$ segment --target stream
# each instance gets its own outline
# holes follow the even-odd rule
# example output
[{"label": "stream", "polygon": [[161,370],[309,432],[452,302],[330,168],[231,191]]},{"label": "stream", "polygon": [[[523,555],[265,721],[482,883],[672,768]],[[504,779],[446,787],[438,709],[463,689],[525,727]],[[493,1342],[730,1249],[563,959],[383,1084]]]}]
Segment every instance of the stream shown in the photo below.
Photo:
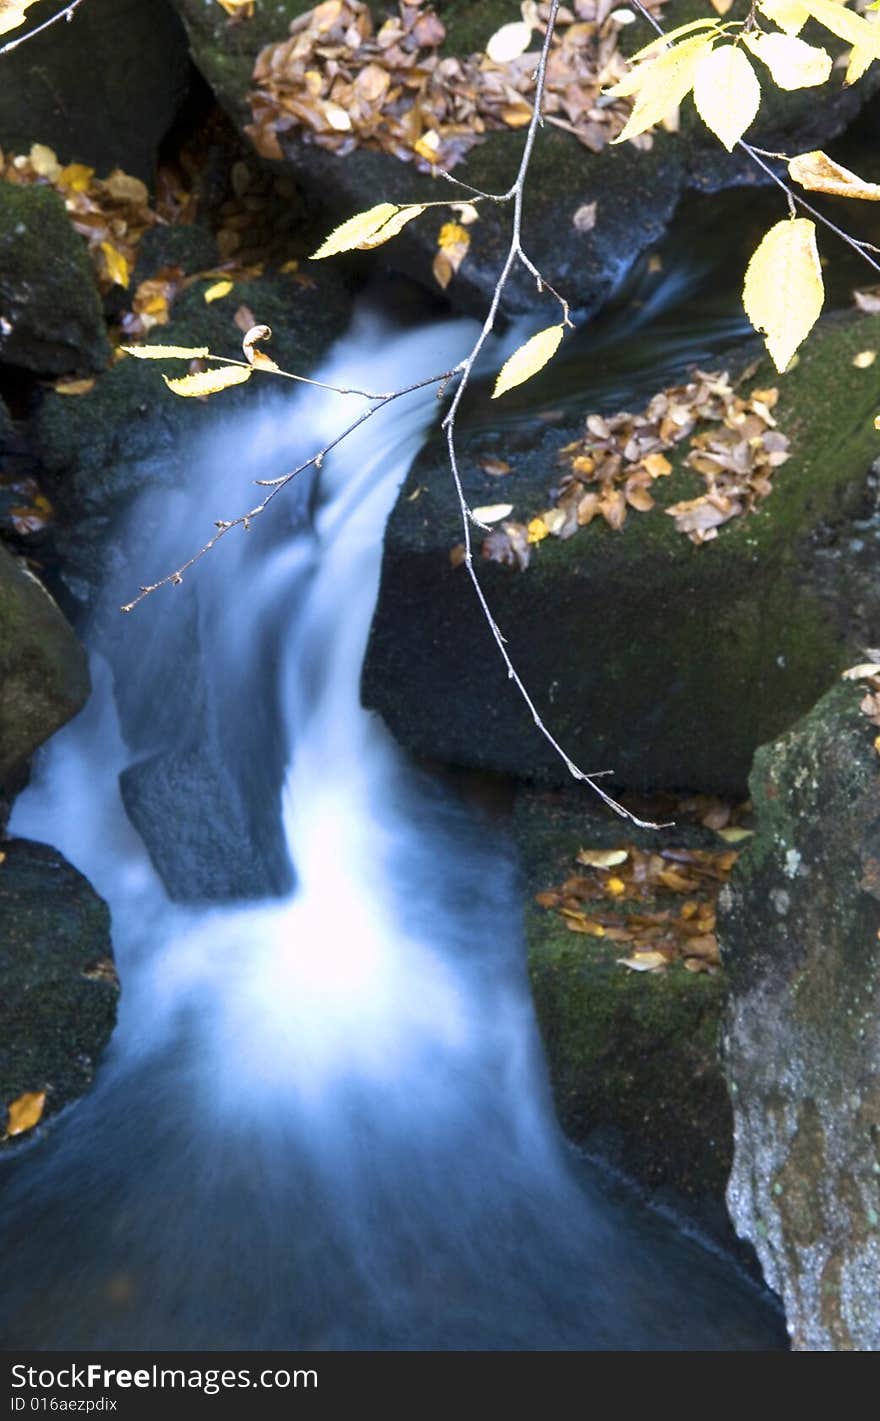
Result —
[{"label": "stream", "polygon": [[[122,992],[118,1027],[92,1092],[7,1164],[0,1177],[0,1333],[4,1347],[143,1349],[782,1349],[786,1335],[774,1303],[732,1265],[607,1184],[566,1146],[555,1122],[526,980],[516,861],[503,833],[406,760],[377,718],[360,708],[359,676],[378,583],[383,527],[399,486],[438,412],[431,388],[401,399],[364,425],[245,536],[235,533],[178,590],[149,599],[109,639],[92,633],[94,693],[86,710],[48,744],[11,820],[11,833],[56,845],[110,903]],[[118,777],[133,760],[173,742],[187,629],[198,626],[205,715],[255,841],[264,847],[278,891],[259,900],[196,905],[170,901],[122,805]],[[195,546],[207,521],[242,508],[251,478],[272,476],[321,445],[357,411],[359,401],[315,389],[261,398],[233,420],[221,412],[205,445],[182,454],[175,492],[147,495],[130,520],[128,566],[110,572],[108,608]],[[476,328],[464,320],[398,329],[364,308],[317,375],[326,382],[392,389],[460,359]],[[165,830],[180,867],[201,848],[186,801]],[[688,283],[655,297],[659,312],[693,297]],[[742,323],[722,310],[714,338],[722,346]],[[113,692],[114,675],[130,707],[124,740]]]}]

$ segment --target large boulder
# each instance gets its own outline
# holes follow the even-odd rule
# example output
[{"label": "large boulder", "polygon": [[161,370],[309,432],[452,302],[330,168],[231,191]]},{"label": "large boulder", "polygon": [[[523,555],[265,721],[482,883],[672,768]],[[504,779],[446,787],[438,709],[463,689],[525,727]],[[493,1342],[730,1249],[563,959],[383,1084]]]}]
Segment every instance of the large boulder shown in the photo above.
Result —
[{"label": "large boulder", "polygon": [[[634,260],[661,237],[681,197],[690,188],[715,190],[732,184],[766,182],[768,177],[740,151],[728,155],[696,116],[690,101],[683,107],[681,133],[657,132],[650,153],[626,144],[591,153],[569,132],[546,125],[530,173],[525,215],[525,239],[529,254],[549,281],[583,314],[602,305]],[[284,162],[298,182],[342,218],[382,200],[402,202],[446,202],[468,195],[386,153],[362,147],[341,159],[296,132],[281,137]],[[305,0],[283,0],[243,21],[231,22],[220,7],[197,0],[173,0],[187,27],[193,59],[242,132],[252,120],[248,99],[254,62],[265,44],[286,39],[289,22],[313,7]],[[845,90],[837,79],[825,89],[783,93],[767,83],[760,116],[749,136],[767,150],[797,152],[824,145],[850,122],[878,80],[872,71],[857,85]],[[480,207],[480,220],[470,229],[471,247],[461,270],[447,294],[465,309],[485,310],[510,240],[510,208],[490,203]],[[508,0],[486,0],[478,6],[442,0],[435,6],[447,31],[440,53],[461,58],[482,50],[499,26],[520,15]],[[455,176],[483,192],[504,193],[514,181],[522,152],[523,130],[519,128],[488,133],[455,169]],[[437,289],[432,273],[439,229],[451,216],[447,207],[430,210],[378,253],[371,253],[360,263],[385,263]],[[502,301],[509,314],[534,309],[535,281],[524,267],[515,267]],[[703,0],[672,0],[663,11],[668,29],[705,14]],[[654,35],[642,20],[625,30],[623,44],[632,53]],[[574,222],[576,212],[596,202],[596,226]],[[369,7],[379,27],[389,8],[377,3]],[[727,19],[748,13],[747,0],[738,0]]]},{"label": "large boulder", "polygon": [[725,1056],[735,1120],[735,1153],[727,1200],[736,1229],[756,1247],[768,1282],[783,1298],[794,1347],[805,1350],[880,1350],[880,924],[880,761],[873,742],[877,732],[858,708],[864,691],[846,682],[834,688],[789,733],[759,751],[750,782],[759,830],[720,897],[719,930],[729,989]]},{"label": "large boulder", "polygon": [[[478,573],[515,665],[554,735],[583,770],[612,772],[631,788],[689,787],[737,795],[744,786],[755,749],[794,722],[828,686],[846,659],[848,642],[880,633],[880,594],[863,525],[877,498],[871,463],[877,453],[875,381],[852,364],[859,351],[880,346],[880,318],[830,320],[811,335],[794,370],[782,378],[763,364],[746,389],[778,385],[777,427],[791,437],[793,456],[776,474],[773,490],[757,509],[726,524],[715,541],[696,547],[661,510],[702,490],[702,480],[671,453],[674,473],[653,485],[658,507],[629,517],[619,532],[597,519],[566,541],[548,536],[535,548],[527,571],[477,558]],[[411,751],[443,761],[565,784],[566,768],[533,726],[532,716],[510,683],[464,569],[449,556],[461,537],[461,520],[443,441],[438,439],[416,460],[387,527],[380,591],[364,669],[364,703],[380,711],[397,739]],[[473,507],[509,501],[523,523],[547,506],[549,488],[559,479],[559,450],[584,429],[531,422],[461,435],[460,462],[466,493]],[[502,479],[486,473],[479,462],[488,454],[506,457],[514,471]],[[863,561],[848,554],[858,544]]]},{"label": "large boulder", "polygon": [[[90,0],[79,7],[68,24],[61,21],[3,56],[3,82],[0,86],[0,147],[13,152],[27,152],[34,141],[53,147],[63,162],[82,162],[96,169],[102,177],[116,166],[149,181],[153,175],[158,145],[171,126],[188,87],[191,72],[183,29],[168,0]],[[61,9],[68,0],[44,0],[34,23]],[[22,30],[3,37],[9,41],[35,27],[30,16]]]},{"label": "large boulder", "polygon": [[[723,1199],[732,1157],[732,1116],[718,1053],[724,986],[722,976],[689,972],[679,962],[662,972],[630,971],[619,962],[629,951],[622,943],[568,930],[565,917],[535,900],[579,872],[575,857],[581,847],[614,849],[635,842],[650,850],[678,846],[718,848],[719,842],[711,832],[688,826],[647,834],[598,814],[583,793],[521,793],[517,800],[513,827],[525,875],[526,901],[525,918],[530,982],[560,1124],[577,1144],[639,1182],[658,1201],[683,1211],[727,1245],[733,1241]],[[629,903],[621,897],[615,909],[643,912],[663,904]],[[608,899],[583,905],[587,912],[608,907]]]},{"label": "large boulder", "polygon": [[[115,1023],[119,987],[113,965],[108,909],[84,878],[56,850],[24,839],[0,842],[0,1136],[7,1107],[25,1094],[45,1095],[45,1119],[86,1091]],[[0,1149],[11,1147],[19,1137],[13,1136],[8,1143],[0,1141]]]},{"label": "large boulder", "polygon": [[0,545],[0,786],[18,773],[35,749],[84,706],[89,692],[89,676],[86,655],[56,604],[36,577]]},{"label": "large boulder", "polygon": [[107,364],[110,355],[100,298],[84,241],[71,227],[62,199],[48,187],[16,185],[0,180],[0,362],[18,365],[42,374],[100,370]]}]

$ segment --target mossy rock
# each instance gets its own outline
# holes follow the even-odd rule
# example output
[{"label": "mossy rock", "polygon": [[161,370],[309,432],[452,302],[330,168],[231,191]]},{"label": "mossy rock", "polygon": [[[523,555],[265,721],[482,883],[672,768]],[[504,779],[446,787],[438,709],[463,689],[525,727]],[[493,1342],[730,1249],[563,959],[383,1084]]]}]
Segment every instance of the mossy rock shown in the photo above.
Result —
[{"label": "mossy rock", "polygon": [[36,748],[83,707],[90,690],[86,656],[65,618],[38,579],[0,545],[0,786],[15,777]]},{"label": "mossy rock", "polygon": [[[46,1092],[44,1120],[81,1095],[88,1087],[115,1024],[119,988],[113,968],[108,909],[88,883],[55,849],[25,840],[11,840],[0,843],[3,860],[0,866],[0,1110],[5,1124],[5,1109],[25,1092]],[[29,1136],[23,1135],[0,1143],[0,1149],[10,1149]]]},{"label": "mossy rock", "polygon": [[[740,151],[728,154],[686,103],[681,134],[656,133],[651,152],[640,152],[627,143],[592,155],[571,134],[545,126],[531,169],[524,212],[525,242],[532,260],[579,314],[589,314],[605,302],[632,263],[663,234],[680,199],[689,188],[707,190],[769,179]],[[377,201],[434,202],[457,196],[447,185],[386,154],[361,149],[342,159],[297,136],[282,137],[286,165],[300,184],[340,218],[370,207]],[[187,26],[193,59],[239,128],[251,121],[247,99],[254,60],[265,43],[285,38],[290,20],[312,6],[300,0],[282,0],[258,9],[250,21],[231,25],[219,7],[206,6],[199,0],[174,0]],[[878,81],[873,71],[856,86],[843,90],[838,77],[822,91],[783,93],[767,83],[763,108],[749,136],[765,148],[796,152],[826,145],[853,118]],[[509,208],[484,203],[479,221],[470,228],[471,245],[465,262],[446,294],[461,309],[484,311],[511,239]],[[437,290],[431,270],[440,227],[450,216],[447,208],[428,211],[382,250],[349,259],[358,270],[392,267]],[[521,18],[516,0],[494,0],[479,5],[449,0],[436,6],[448,30],[442,52],[461,56],[480,50],[500,25]],[[456,169],[456,176],[482,191],[504,193],[515,178],[522,150],[523,132],[490,133]],[[517,265],[507,285],[502,308],[511,314],[535,309],[535,279]],[[670,28],[708,11],[702,0],[674,0],[664,8],[664,23]],[[598,203],[598,221],[590,232],[579,232],[572,222],[577,209],[592,202]],[[625,32],[625,43],[634,50],[654,34],[641,20]],[[746,0],[740,0],[727,18],[747,14]],[[388,8],[377,3],[370,7],[379,20]]]},{"label": "mossy rock", "polygon": [[[0,88],[0,146],[8,153],[28,152],[34,141],[53,147],[62,162],[78,161],[93,167],[103,177],[117,166],[148,181],[152,180],[158,145],[171,126],[188,89],[191,73],[183,27],[167,0],[91,0],[79,7],[69,24],[62,21],[3,56],[3,82]],[[28,17],[22,34],[63,6],[67,0],[44,0],[39,13]]]},{"label": "mossy rock", "polygon": [[[848,643],[880,634],[880,597],[869,559],[851,564],[846,554],[876,498],[870,466],[877,453],[875,381],[851,365],[857,352],[880,345],[880,317],[828,320],[811,335],[794,370],[781,378],[764,364],[754,374],[754,386],[779,385],[778,424],[792,439],[793,456],[776,475],[773,492],[754,513],[731,520],[714,541],[699,548],[678,532],[662,507],[702,491],[702,480],[676,460],[673,475],[655,488],[659,506],[645,515],[631,515],[618,533],[597,520],[565,543],[549,537],[537,547],[526,573],[479,559],[478,575],[507,641],[512,660],[558,741],[584,770],[613,770],[617,782],[635,789],[692,788],[735,794],[742,792],[756,747],[792,724],[824,691],[848,657]],[[364,703],[380,711],[397,739],[410,750],[447,762],[564,784],[568,774],[509,682],[465,571],[450,562],[450,549],[461,540],[461,521],[443,441],[437,439],[421,454],[404,485],[387,528],[380,591],[364,668]],[[488,429],[461,436],[459,462],[471,507],[508,501],[522,522],[541,511],[558,476],[557,452],[582,429],[533,423],[496,432]],[[514,471],[501,482],[483,473],[478,460],[489,452],[507,457]]]},{"label": "mossy rock", "polygon": [[768,1282],[783,1299],[794,1347],[800,1350],[879,1350],[880,1342],[877,1282],[880,1273],[880,770],[873,726],[859,708],[866,687],[848,682],[836,685],[790,732],[757,753],[750,788],[759,828],[720,895],[718,929],[730,992],[725,1027],[725,1064],[734,1110],[736,1146],[728,1199],[736,1229],[755,1246]]},{"label": "mossy rock", "polygon": [[104,369],[110,356],[100,299],[85,243],[70,224],[62,199],[49,187],[16,185],[0,180],[0,361],[44,374],[92,371]]},{"label": "mossy rock", "polygon": [[698,846],[715,837],[700,829],[669,829],[649,836],[597,813],[583,794],[519,793],[513,825],[525,872],[528,961],[534,1003],[543,1040],[557,1112],[563,1128],[576,1143],[638,1181],[656,1200],[677,1206],[729,1244],[731,1237],[723,1199],[732,1156],[732,1116],[717,1051],[725,985],[720,977],[690,973],[678,964],[661,973],[630,972],[617,961],[627,954],[624,946],[569,931],[559,913],[536,905],[535,894],[558,886],[576,870],[575,855],[580,847],[618,847],[624,843]]}]

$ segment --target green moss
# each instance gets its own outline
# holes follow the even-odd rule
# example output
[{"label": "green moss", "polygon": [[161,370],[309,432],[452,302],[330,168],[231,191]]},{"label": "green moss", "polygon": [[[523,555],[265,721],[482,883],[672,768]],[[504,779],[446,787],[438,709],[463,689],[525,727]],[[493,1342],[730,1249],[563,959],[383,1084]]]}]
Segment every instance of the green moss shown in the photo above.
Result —
[{"label": "green moss", "polygon": [[[658,840],[592,815],[578,796],[519,795],[515,823],[527,881],[526,927],[530,981],[560,1122],[573,1139],[608,1158],[653,1189],[672,1190],[692,1201],[721,1203],[731,1158],[731,1117],[716,1050],[724,989],[722,979],[674,968],[661,975],[630,972],[619,964],[626,947],[570,932],[556,912],[537,907],[534,893],[557,885],[572,872],[576,850],[586,842],[606,848],[636,839],[657,844]],[[706,831],[681,829],[662,836],[677,843],[704,841]]]}]

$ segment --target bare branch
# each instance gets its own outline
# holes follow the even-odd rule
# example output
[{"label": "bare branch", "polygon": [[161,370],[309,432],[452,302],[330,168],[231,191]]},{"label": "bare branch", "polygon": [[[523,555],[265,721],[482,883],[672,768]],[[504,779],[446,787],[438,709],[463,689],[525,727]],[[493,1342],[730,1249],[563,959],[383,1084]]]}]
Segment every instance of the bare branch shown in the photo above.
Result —
[{"label": "bare branch", "polygon": [[216,520],[215,525],[218,531],[195,553],[177,568],[152,584],[142,586],[137,596],[119,609],[124,613],[130,613],[137,605],[162,587],[180,585],[186,572],[212,550],[221,539],[234,528],[240,526],[247,532],[252,521],[265,511],[274,498],[300,474],[312,466],[319,468],[327,454],[382,408],[405,395],[430,385],[448,381],[460,367],[424,379],[381,397],[324,447],[294,469],[274,480],[255,480],[256,485],[271,489],[264,499],[246,512],[230,520]]},{"label": "bare branch", "polygon": [[57,22],[63,19],[68,22],[72,19],[75,11],[84,0],[72,0],[65,8],[33,29],[0,46],[0,56],[13,50],[23,43],[31,39]]}]

